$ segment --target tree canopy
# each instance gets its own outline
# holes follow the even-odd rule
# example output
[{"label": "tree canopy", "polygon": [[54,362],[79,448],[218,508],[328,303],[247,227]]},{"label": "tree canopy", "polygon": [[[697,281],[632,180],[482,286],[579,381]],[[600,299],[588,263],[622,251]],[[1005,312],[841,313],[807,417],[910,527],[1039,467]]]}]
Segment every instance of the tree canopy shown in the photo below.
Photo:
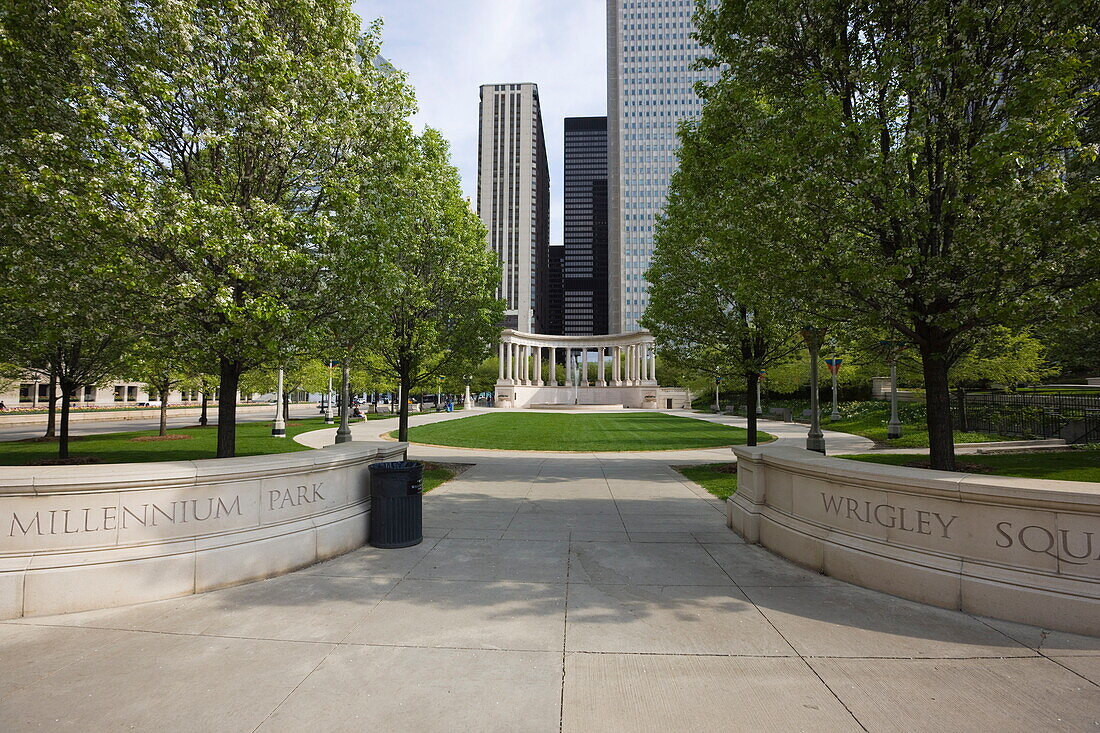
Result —
[{"label": "tree canopy", "polygon": [[[1081,281],[1095,256],[1097,179],[1087,164],[1096,152],[1086,135],[1098,77],[1096,31],[1085,4],[1024,0],[954,0],[863,2],[812,0],[792,5],[781,0],[730,0],[714,8],[700,1],[697,15],[698,39],[711,50],[708,63],[722,68],[719,82],[699,90],[706,103],[703,117],[748,122],[727,125],[727,167],[716,170],[711,195],[719,201],[740,200],[726,215],[746,220],[769,235],[738,242],[751,280],[781,285],[804,314],[887,329],[919,352],[927,395],[932,466],[949,470],[954,464],[948,385],[949,369],[1001,326],[1019,330],[1048,312],[1059,296]],[[754,202],[739,194],[743,187],[761,194]]]}]

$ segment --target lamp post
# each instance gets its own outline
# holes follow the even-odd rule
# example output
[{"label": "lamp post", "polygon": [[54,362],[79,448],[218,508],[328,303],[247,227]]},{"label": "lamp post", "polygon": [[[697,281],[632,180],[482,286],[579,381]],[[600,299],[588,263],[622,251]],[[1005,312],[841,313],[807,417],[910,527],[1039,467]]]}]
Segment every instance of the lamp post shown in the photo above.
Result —
[{"label": "lamp post", "polygon": [[338,444],[352,441],[352,437],[349,424],[350,382],[350,368],[346,360],[342,363],[341,384],[341,400],[339,414],[340,420],[340,424],[337,430],[335,441]]},{"label": "lamp post", "polygon": [[572,355],[572,381],[574,388],[574,404],[579,405],[579,388],[582,380],[581,371],[582,359],[581,352],[578,348]]},{"label": "lamp post", "polygon": [[811,424],[806,443],[807,450],[813,451],[825,454],[825,442],[820,425],[818,383],[818,355],[825,331],[825,329],[814,327],[806,327],[801,330],[801,334],[807,345],[810,355],[810,400]]},{"label": "lamp post", "polygon": [[278,369],[276,404],[276,412],[271,434],[274,437],[286,437],[285,421],[283,414],[283,398],[284,372],[282,368]]},{"label": "lamp post", "polygon": [[201,407],[201,411],[199,421],[200,426],[208,426],[208,388],[206,384],[206,379],[204,376],[201,386],[202,390]]},{"label": "lamp post", "polygon": [[333,378],[332,369],[334,362],[330,358],[327,362],[328,366],[328,389],[326,395],[326,402],[324,416],[324,420],[325,424],[334,424],[332,411],[333,391]]},{"label": "lamp post", "polygon": [[883,341],[882,344],[886,346],[889,354],[890,374],[890,416],[887,426],[887,440],[902,438],[902,427],[898,414],[898,400],[896,363],[898,352],[907,345],[902,341]]},{"label": "lamp post", "polygon": [[825,359],[831,373],[832,391],[832,413],[830,417],[831,421],[839,421],[841,418],[838,408],[838,373],[842,360],[839,358]]},{"label": "lamp post", "polygon": [[437,391],[435,407],[435,411],[438,412],[440,411],[441,390],[442,376],[437,376]]},{"label": "lamp post", "polygon": [[464,397],[463,408],[468,410],[474,408],[474,405],[470,390],[471,375],[467,375],[465,379],[465,393]]},{"label": "lamp post", "polygon": [[713,407],[713,410],[716,414],[721,412],[719,392],[721,377],[716,375],[715,380],[715,399]]},{"label": "lamp post", "polygon": [[759,416],[763,413],[762,406],[762,383],[765,376],[765,371],[760,371],[757,386],[756,412]]}]

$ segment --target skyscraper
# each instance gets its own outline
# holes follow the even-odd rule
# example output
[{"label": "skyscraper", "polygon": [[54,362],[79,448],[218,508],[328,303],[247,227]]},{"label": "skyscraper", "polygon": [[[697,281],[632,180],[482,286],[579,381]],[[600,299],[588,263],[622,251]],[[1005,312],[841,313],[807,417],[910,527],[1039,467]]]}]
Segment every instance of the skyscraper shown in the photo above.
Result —
[{"label": "skyscraper", "polygon": [[608,34],[609,220],[609,326],[612,331],[638,330],[637,320],[644,312],[648,299],[645,277],[652,255],[655,216],[662,210],[671,176],[677,166],[677,123],[700,114],[701,102],[694,93],[693,84],[700,79],[716,80],[718,71],[695,71],[690,67],[704,52],[691,37],[695,0],[608,0]]},{"label": "skyscraper", "polygon": [[602,117],[565,118],[564,139],[564,258],[563,333],[569,335],[608,334],[608,298],[607,117]]},{"label": "skyscraper", "polygon": [[480,89],[479,160],[478,171],[478,214],[488,230],[488,244],[499,257],[502,265],[502,278],[498,294],[506,303],[504,327],[532,333],[538,329],[534,307],[538,271],[549,258],[549,174],[537,85],[529,83],[483,85]]},{"label": "skyscraper", "polygon": [[541,262],[536,295],[536,313],[539,328],[538,333],[560,335],[565,333],[563,320],[564,316],[564,259],[565,247],[560,245],[551,245],[547,250],[546,262]]}]

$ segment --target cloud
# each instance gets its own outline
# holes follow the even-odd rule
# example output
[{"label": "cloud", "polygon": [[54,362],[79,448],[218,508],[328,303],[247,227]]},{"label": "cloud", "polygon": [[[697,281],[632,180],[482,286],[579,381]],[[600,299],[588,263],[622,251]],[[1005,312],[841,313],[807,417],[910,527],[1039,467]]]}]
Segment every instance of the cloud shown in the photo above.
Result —
[{"label": "cloud", "polygon": [[407,72],[415,88],[420,109],[413,122],[438,128],[451,143],[453,160],[461,172],[465,193],[476,203],[478,103],[478,86],[488,83],[536,82],[539,88],[551,175],[551,243],[562,242],[563,118],[571,116],[606,115],[606,24],[605,0],[358,0],[353,7],[366,22],[379,17],[384,18],[383,53],[395,66]]}]

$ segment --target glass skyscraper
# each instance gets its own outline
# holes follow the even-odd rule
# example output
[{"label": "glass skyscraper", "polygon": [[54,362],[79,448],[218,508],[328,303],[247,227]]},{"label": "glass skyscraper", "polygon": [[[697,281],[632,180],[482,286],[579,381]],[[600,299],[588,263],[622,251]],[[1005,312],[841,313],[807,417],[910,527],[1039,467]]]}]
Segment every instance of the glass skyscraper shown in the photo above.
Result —
[{"label": "glass skyscraper", "polygon": [[608,55],[609,257],[609,331],[635,331],[649,299],[644,275],[652,258],[655,216],[663,209],[670,179],[677,166],[677,123],[700,114],[701,104],[692,87],[698,80],[717,80],[718,71],[695,71],[691,66],[704,52],[691,37],[695,0],[608,0]]},{"label": "glass skyscraper", "polygon": [[563,219],[564,255],[563,333],[567,335],[608,334],[608,296],[607,117],[574,117],[564,119],[564,215]]}]

